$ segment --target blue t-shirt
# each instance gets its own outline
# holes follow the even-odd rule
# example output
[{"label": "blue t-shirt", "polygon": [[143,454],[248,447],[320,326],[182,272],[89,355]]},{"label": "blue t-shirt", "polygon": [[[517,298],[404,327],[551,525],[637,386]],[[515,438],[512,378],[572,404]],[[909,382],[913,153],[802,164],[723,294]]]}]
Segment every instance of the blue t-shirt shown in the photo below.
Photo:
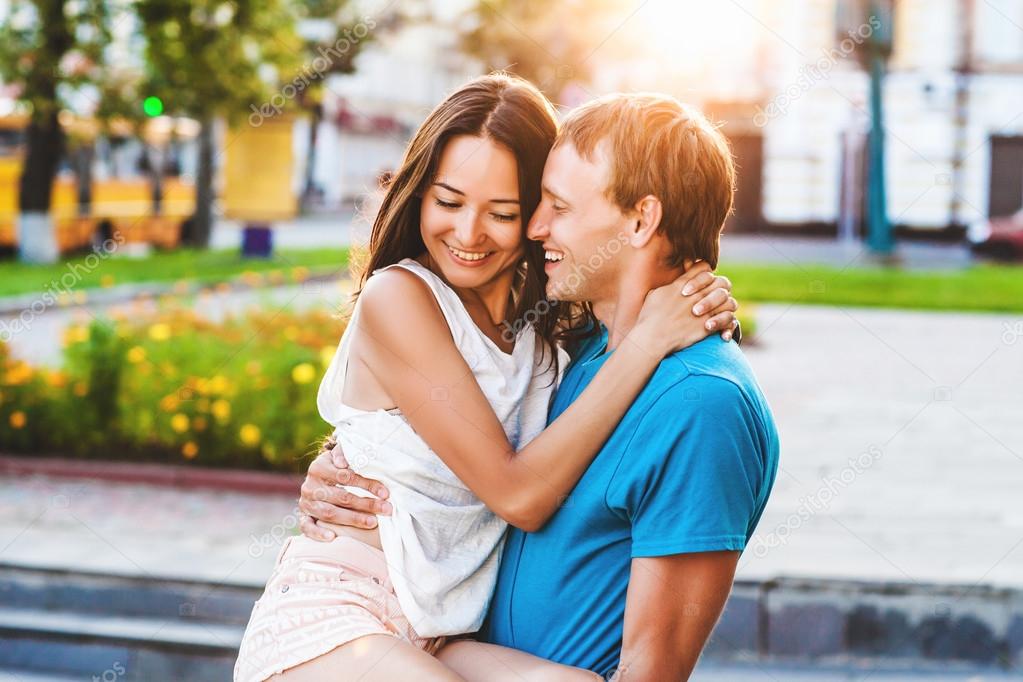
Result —
[{"label": "blue t-shirt", "polygon": [[[490,610],[481,635],[485,641],[519,649],[550,660],[607,675],[617,666],[621,649],[627,589],[632,558],[721,550],[742,550],[752,534],[765,505],[777,472],[779,444],[773,418],[749,365],[737,346],[713,336],[664,359],[564,504],[540,531],[529,533],[510,529]],[[556,419],[590,382],[606,358],[607,331],[586,343],[567,370],[552,406],[548,421]]]}]

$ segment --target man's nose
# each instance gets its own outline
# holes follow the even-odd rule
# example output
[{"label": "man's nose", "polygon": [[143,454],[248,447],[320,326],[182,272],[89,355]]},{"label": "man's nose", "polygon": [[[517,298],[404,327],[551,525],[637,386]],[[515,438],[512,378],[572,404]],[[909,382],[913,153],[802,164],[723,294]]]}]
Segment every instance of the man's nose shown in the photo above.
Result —
[{"label": "man's nose", "polygon": [[549,219],[550,211],[542,201],[538,206],[530,220],[527,229],[527,237],[531,240],[538,241],[542,241],[549,236]]}]

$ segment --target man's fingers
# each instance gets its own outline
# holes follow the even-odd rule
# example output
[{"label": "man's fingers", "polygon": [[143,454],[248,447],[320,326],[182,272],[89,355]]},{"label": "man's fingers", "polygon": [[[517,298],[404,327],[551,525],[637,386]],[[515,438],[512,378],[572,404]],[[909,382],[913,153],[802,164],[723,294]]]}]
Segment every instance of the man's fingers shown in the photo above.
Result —
[{"label": "man's fingers", "polygon": [[356,495],[342,488],[334,486],[324,486],[314,491],[310,496],[311,502],[321,502],[355,511],[373,514],[381,513],[388,514],[392,511],[389,502],[371,497],[367,497]]},{"label": "man's fingers", "polygon": [[300,518],[299,524],[301,532],[307,537],[319,541],[328,542],[336,538],[336,534],[332,531],[322,527],[310,516],[303,514]]},{"label": "man's fingers", "polygon": [[385,500],[389,495],[387,488],[379,481],[361,476],[350,469],[341,469],[335,477],[337,483],[347,486],[351,486],[363,489],[368,491],[377,497]]},{"label": "man's fingers", "polygon": [[343,453],[343,449],[339,442],[330,452],[331,457],[335,467],[342,469],[348,469],[349,464]]},{"label": "man's fingers", "polygon": [[312,515],[316,518],[319,525],[330,524],[341,526],[351,526],[368,529],[376,528],[377,522],[375,515],[357,512],[323,503],[312,503]]}]

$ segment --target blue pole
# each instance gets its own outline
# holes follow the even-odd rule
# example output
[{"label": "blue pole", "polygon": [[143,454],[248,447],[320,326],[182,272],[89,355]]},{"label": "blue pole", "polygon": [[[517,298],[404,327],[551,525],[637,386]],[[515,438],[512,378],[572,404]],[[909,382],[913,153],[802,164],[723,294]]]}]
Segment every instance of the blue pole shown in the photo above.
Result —
[{"label": "blue pole", "polygon": [[887,210],[884,158],[883,108],[882,101],[884,70],[884,57],[877,45],[871,44],[869,48],[870,66],[870,88],[871,126],[869,138],[868,225],[868,245],[875,255],[886,257],[892,254],[894,246]]}]

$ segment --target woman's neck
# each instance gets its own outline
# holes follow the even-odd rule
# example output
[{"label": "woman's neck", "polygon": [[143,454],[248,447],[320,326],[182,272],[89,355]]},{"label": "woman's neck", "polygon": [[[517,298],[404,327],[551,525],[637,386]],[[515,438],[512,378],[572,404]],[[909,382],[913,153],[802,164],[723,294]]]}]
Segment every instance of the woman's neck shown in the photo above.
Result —
[{"label": "woman's neck", "polygon": [[429,253],[425,253],[417,260],[447,283],[469,309],[485,310],[488,318],[496,326],[503,326],[511,312],[512,290],[515,274],[514,265],[508,268],[489,281],[479,286],[470,288],[456,287],[446,280],[440,267],[434,262]]}]

